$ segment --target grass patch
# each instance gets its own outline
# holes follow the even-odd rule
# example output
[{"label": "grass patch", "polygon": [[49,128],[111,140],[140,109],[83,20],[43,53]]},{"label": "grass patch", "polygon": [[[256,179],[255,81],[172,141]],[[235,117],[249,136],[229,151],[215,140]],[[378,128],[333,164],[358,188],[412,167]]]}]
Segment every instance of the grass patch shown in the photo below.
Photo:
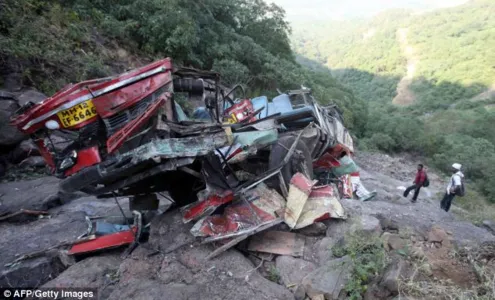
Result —
[{"label": "grass patch", "polygon": [[[474,187],[470,185],[466,185],[466,195],[463,197],[456,197],[453,201],[453,205],[451,209],[454,214],[461,219],[467,221],[471,222],[476,225],[480,225],[484,220],[495,220],[495,204],[489,203],[483,195],[477,191]],[[454,207],[457,206],[458,208]]]},{"label": "grass patch", "polygon": [[347,255],[351,258],[350,276],[349,280],[345,287],[349,299],[356,300],[363,299],[364,294],[368,288],[368,284],[384,270],[386,263],[386,253],[383,247],[383,242],[378,235],[372,235],[358,230],[345,236],[345,243],[333,247],[332,252],[337,256],[343,256]]},{"label": "grass patch", "polygon": [[268,274],[267,279],[273,282],[278,283],[279,283],[280,279],[280,275],[279,272],[276,267],[272,266],[271,266],[268,271]]}]

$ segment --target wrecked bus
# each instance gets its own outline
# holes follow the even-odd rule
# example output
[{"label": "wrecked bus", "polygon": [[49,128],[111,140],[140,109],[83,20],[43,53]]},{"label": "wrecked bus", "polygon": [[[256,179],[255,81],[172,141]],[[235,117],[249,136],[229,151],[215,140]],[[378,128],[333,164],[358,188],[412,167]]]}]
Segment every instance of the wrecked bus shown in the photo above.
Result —
[{"label": "wrecked bus", "polygon": [[[99,197],[130,197],[131,208],[137,210],[152,210],[157,208],[159,200],[168,193],[178,207],[198,201],[198,193],[204,190],[231,191],[235,194],[262,180],[286,197],[289,183],[294,174],[301,173],[311,179],[317,174],[318,178],[328,178],[329,170],[340,166],[339,159],[351,156],[354,150],[351,136],[343,125],[341,114],[336,107],[322,107],[315,101],[309,89],[304,88],[281,94],[270,101],[264,96],[249,99],[244,96],[236,99],[244,91],[240,85],[230,89],[221,85],[219,73],[174,67],[171,59],[167,58],[117,76],[85,81],[67,86],[52,96],[37,104],[27,103],[12,116],[11,123],[28,135],[36,144],[54,176],[61,178],[60,190],[69,193],[79,191]],[[178,101],[197,108],[193,118],[187,117]]]}]

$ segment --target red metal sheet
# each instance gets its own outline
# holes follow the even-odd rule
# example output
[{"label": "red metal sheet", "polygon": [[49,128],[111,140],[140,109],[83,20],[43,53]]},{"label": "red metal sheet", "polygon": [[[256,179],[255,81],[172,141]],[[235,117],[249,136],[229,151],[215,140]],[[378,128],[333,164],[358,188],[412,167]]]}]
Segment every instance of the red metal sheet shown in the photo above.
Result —
[{"label": "red metal sheet", "polygon": [[135,237],[135,228],[129,230],[107,235],[102,236],[79,244],[74,245],[69,251],[69,255],[73,255],[93,252],[105,249],[113,248],[121,246],[130,244],[134,241]]},{"label": "red metal sheet", "polygon": [[[151,93],[158,88],[163,86],[172,81],[171,71],[172,69],[172,62],[170,58],[167,58],[148,65],[114,77],[91,80],[78,83],[74,85],[68,85],[51,97],[36,105],[24,113],[11,119],[11,124],[15,126],[25,133],[32,133],[43,127],[45,123],[48,119],[41,120],[24,130],[23,127],[30,121],[34,119],[39,118],[51,112],[62,105],[89,95],[90,96],[96,91],[104,91],[112,88],[121,83],[125,85],[98,97],[96,97],[94,103],[97,108],[98,114],[103,117],[113,114],[118,104],[121,104],[123,94],[126,99],[126,105],[131,105],[141,99],[138,94],[142,96],[143,91]],[[124,83],[158,68],[164,68],[164,71],[154,74],[149,77],[126,85]],[[119,106],[117,110],[125,109],[125,106]],[[111,95],[111,99],[106,98]],[[112,107],[108,111],[108,106]],[[106,101],[111,101],[105,104]]]},{"label": "red metal sheet", "polygon": [[291,179],[290,184],[295,186],[296,187],[302,192],[308,195],[309,195],[314,184],[312,181],[301,173],[296,173]]},{"label": "red metal sheet", "polygon": [[130,135],[146,122],[158,109],[162,105],[167,101],[170,101],[171,94],[167,92],[161,96],[157,101],[148,107],[144,113],[134,120],[130,122],[107,139],[107,148],[109,153],[112,153],[124,143],[126,139],[130,137]]},{"label": "red metal sheet", "polygon": [[172,75],[168,72],[155,75],[109,93],[93,99],[93,102],[99,115],[103,118],[111,116],[120,111],[124,110],[152,94],[165,85],[172,83]]},{"label": "red metal sheet", "polygon": [[284,199],[276,192],[270,189],[263,184],[260,184],[254,189],[246,193],[246,199],[252,199],[249,203],[243,202],[226,207],[222,215],[207,216],[198,221],[191,230],[192,234],[198,237],[228,236],[249,229],[254,229],[277,219],[277,211],[282,210],[285,205]]},{"label": "red metal sheet", "polygon": [[181,209],[183,216],[183,222],[186,223],[191,221],[196,220],[204,216],[210,215],[212,213],[219,207],[224,204],[231,202],[234,198],[232,191],[226,191],[221,194],[215,193],[211,194],[205,199],[191,204]]},{"label": "red metal sheet", "polygon": [[99,153],[98,146],[94,146],[86,149],[81,150],[77,152],[77,163],[70,169],[65,172],[65,176],[69,176],[76,173],[85,168],[96,164],[101,162],[101,158]]}]

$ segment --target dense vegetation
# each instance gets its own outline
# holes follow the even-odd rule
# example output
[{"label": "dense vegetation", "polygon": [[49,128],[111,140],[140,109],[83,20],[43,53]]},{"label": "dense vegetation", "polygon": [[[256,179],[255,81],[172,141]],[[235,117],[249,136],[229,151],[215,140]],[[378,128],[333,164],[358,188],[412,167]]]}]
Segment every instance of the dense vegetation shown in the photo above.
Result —
[{"label": "dense vegetation", "polygon": [[177,64],[219,71],[227,84],[240,83],[248,85],[253,95],[262,93],[273,94],[276,89],[299,88],[301,84],[312,88],[317,98],[324,103],[336,102],[343,110],[348,126],[357,131],[363,131],[367,114],[366,105],[354,97],[352,92],[337,82],[327,70],[316,72],[303,68],[296,62],[290,46],[289,38],[290,28],[284,17],[284,11],[276,5],[270,5],[261,0],[108,0],[59,0],[53,1],[31,0],[7,0],[0,3],[0,59],[7,68],[2,68],[3,73],[21,72],[25,83],[36,86],[47,93],[52,93],[67,83],[122,71],[150,60],[168,56],[172,57]]},{"label": "dense vegetation", "polygon": [[[361,148],[376,149],[389,152],[409,151],[426,155],[429,165],[448,172],[451,162],[458,161],[463,163],[468,179],[474,180],[482,192],[495,202],[495,134],[493,130],[495,112],[492,108],[495,102],[494,93],[481,93],[495,86],[495,17],[495,2],[487,0],[476,0],[461,6],[418,15],[404,10],[396,10],[383,13],[370,20],[357,20],[341,22],[299,23],[294,25],[293,46],[298,54],[307,58],[299,61],[311,67],[318,63],[330,67],[335,77],[348,86],[361,98],[369,102],[369,121],[360,143]],[[413,79],[409,87],[416,99],[413,105],[405,107],[392,105],[392,100],[397,94],[397,84],[406,73],[407,57],[398,37],[399,29],[407,29],[407,44],[414,49],[414,57],[417,62]]]}]

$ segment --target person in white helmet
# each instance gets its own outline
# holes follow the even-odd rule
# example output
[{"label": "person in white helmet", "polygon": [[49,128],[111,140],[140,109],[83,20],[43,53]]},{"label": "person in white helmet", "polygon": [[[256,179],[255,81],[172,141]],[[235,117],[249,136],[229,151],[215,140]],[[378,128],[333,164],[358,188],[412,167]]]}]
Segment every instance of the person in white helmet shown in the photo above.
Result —
[{"label": "person in white helmet", "polygon": [[461,171],[462,164],[457,163],[452,164],[452,172],[453,174],[446,189],[446,192],[441,202],[441,208],[447,212],[449,211],[452,202],[456,195],[461,194],[462,185],[462,181],[465,175]]}]

